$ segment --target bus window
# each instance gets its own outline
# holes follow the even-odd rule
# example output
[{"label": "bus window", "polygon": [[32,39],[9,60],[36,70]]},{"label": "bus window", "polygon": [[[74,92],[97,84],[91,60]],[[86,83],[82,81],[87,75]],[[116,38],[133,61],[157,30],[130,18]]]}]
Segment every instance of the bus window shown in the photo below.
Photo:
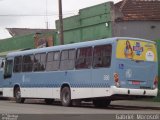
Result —
[{"label": "bus window", "polygon": [[65,70],[69,69],[69,70],[73,69],[75,65],[74,66],[75,61],[74,63],[75,59],[75,49],[71,49],[73,50],[66,50],[62,51],[61,56],[60,68],[61,70]]},{"label": "bus window", "polygon": [[33,62],[34,58],[33,60],[34,56],[32,55],[25,55],[24,57],[23,55],[23,60],[22,71],[25,72],[31,72],[33,68]]},{"label": "bus window", "polygon": [[12,70],[13,64],[13,60],[6,60],[5,66],[4,77],[5,78],[10,78],[12,75]]},{"label": "bus window", "polygon": [[92,63],[92,47],[89,47],[85,48],[81,48],[77,50],[76,61],[76,69],[90,68]]},{"label": "bus window", "polygon": [[110,67],[111,61],[112,46],[110,45],[103,45],[99,46],[95,46],[94,49],[93,65],[93,68],[102,67]]},{"label": "bus window", "polygon": [[45,70],[46,58],[46,53],[39,53],[41,54],[36,54],[34,60],[34,71],[44,71]]},{"label": "bus window", "polygon": [[14,59],[14,67],[13,72],[17,73],[15,72],[21,72],[22,64],[22,56],[16,56]]},{"label": "bus window", "polygon": [[49,52],[47,55],[47,60],[46,67],[46,71],[55,71],[59,69],[60,57],[60,52],[56,51],[57,52]]}]

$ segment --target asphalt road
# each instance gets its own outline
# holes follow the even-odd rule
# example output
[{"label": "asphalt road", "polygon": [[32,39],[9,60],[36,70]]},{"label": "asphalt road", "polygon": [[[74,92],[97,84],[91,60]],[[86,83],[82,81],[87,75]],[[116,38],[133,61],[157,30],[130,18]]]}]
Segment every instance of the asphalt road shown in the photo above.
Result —
[{"label": "asphalt road", "polygon": [[[152,114],[158,116],[157,118],[152,120],[160,120],[160,103],[156,102],[142,101],[113,101],[109,107],[105,108],[96,108],[90,103],[83,103],[82,106],[78,107],[65,107],[61,106],[60,102],[55,102],[54,104],[50,105],[46,105],[43,100],[26,100],[25,103],[21,104],[15,103],[15,101],[11,100],[0,100],[0,120],[139,120],[139,118],[137,118],[137,115],[145,114],[144,115],[140,120],[145,120],[147,119],[145,115],[147,114],[148,115]],[[123,119],[119,117],[119,115],[125,117],[123,116],[127,114],[128,115],[130,116],[124,116],[128,118]],[[131,115],[134,114],[134,116]]]},{"label": "asphalt road", "polygon": [[119,114],[133,114],[131,113],[140,114],[160,114],[160,102],[138,101],[113,101],[109,107],[105,108],[96,108],[90,103],[83,103],[82,106],[78,107],[64,107],[58,102],[55,103],[51,105],[46,105],[43,100],[26,100],[25,103],[21,104],[15,103],[15,101],[11,100],[0,100],[0,113],[4,113],[23,114],[114,114],[118,113]]}]

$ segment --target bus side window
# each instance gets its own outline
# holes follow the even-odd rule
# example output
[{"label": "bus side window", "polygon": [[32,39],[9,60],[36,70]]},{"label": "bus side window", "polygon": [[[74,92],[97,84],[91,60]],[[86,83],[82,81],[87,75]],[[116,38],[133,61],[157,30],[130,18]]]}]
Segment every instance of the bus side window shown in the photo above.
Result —
[{"label": "bus side window", "polygon": [[22,68],[22,72],[31,72],[33,68],[33,66],[34,56],[32,55],[27,55],[23,56],[23,61]]},{"label": "bus side window", "polygon": [[46,67],[46,53],[39,53],[35,55],[34,60],[34,71],[45,71]]},{"label": "bus side window", "polygon": [[60,52],[59,51],[55,51],[53,52],[49,52],[47,55],[46,69],[46,71],[57,71],[59,69],[60,57]]},{"label": "bus side window", "polygon": [[95,46],[94,48],[93,63],[93,68],[106,67],[110,67],[111,61],[112,47],[110,44],[108,45]]},{"label": "bus side window", "polygon": [[16,73],[21,72],[22,66],[22,56],[16,56],[14,59],[14,65],[13,72]]},{"label": "bus side window", "polygon": [[4,74],[4,78],[7,79],[5,78],[10,78],[12,75],[13,61],[14,60],[6,60]]},{"label": "bus side window", "polygon": [[92,47],[87,47],[85,48],[80,48],[77,50],[76,59],[76,69],[83,69],[90,68],[92,63]]},{"label": "bus side window", "polygon": [[75,60],[75,49],[72,49],[68,50],[63,50],[61,53],[60,69],[61,70],[69,70],[74,69],[75,64],[74,66]]}]

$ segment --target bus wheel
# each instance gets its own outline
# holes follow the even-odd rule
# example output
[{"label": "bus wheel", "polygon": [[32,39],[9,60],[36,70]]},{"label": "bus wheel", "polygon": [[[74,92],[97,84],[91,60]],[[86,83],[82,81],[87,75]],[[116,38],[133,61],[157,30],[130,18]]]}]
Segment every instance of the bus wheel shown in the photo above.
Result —
[{"label": "bus wheel", "polygon": [[108,107],[110,105],[111,101],[109,100],[93,100],[93,102],[94,106],[99,108]]},{"label": "bus wheel", "polygon": [[54,99],[45,99],[45,103],[49,105],[51,105],[54,101]]},{"label": "bus wheel", "polygon": [[14,95],[15,93],[15,99],[17,103],[24,103],[25,99],[23,98],[21,98],[21,94],[20,89],[18,86],[17,89],[16,87],[14,93],[15,91]]},{"label": "bus wheel", "polygon": [[61,101],[62,105],[68,107],[72,105],[71,94],[69,87],[64,87],[61,92]]}]

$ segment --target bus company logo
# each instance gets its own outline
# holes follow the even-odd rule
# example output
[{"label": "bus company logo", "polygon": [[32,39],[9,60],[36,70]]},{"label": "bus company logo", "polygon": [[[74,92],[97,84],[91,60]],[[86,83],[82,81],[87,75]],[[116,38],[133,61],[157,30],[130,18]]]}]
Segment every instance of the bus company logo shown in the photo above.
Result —
[{"label": "bus company logo", "polygon": [[140,42],[136,42],[136,46],[133,46],[133,51],[135,51],[136,55],[140,56],[141,55],[143,51],[143,46],[142,48]]},{"label": "bus company logo", "polygon": [[146,60],[149,61],[154,61],[154,57],[155,59],[154,54],[152,51],[148,51],[146,54]]}]

